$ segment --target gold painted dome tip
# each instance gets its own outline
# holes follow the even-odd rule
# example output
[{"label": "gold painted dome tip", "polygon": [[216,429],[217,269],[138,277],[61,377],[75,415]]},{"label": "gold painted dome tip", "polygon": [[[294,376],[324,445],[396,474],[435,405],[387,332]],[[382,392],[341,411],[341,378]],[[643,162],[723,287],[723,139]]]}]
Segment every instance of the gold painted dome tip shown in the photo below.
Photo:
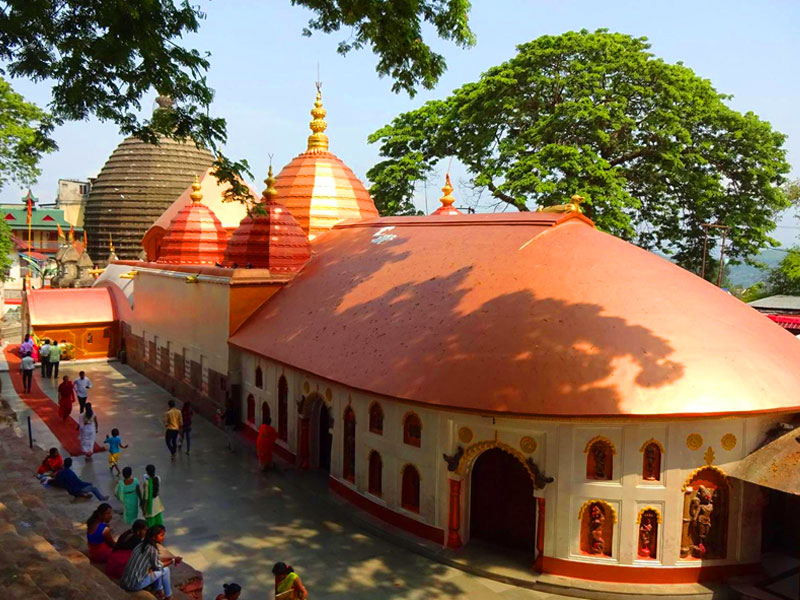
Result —
[{"label": "gold painted dome tip", "polygon": [[273,169],[270,163],[268,170],[268,174],[264,181],[267,186],[262,193],[264,201],[274,200],[278,193],[274,186],[276,180],[273,175]]},{"label": "gold painted dome tip", "polygon": [[190,195],[192,201],[196,203],[201,201],[203,198],[201,191],[201,186],[198,175],[194,175],[194,181],[191,186],[193,191]]},{"label": "gold painted dome tip", "polygon": [[449,173],[447,173],[445,185],[441,188],[444,195],[440,199],[441,204],[446,207],[450,206],[455,202],[455,198],[451,195],[455,188],[452,185]]},{"label": "gold painted dome tip", "polygon": [[315,102],[311,112],[313,118],[309,125],[312,133],[308,138],[308,151],[328,151],[329,147],[329,141],[328,136],[324,133],[327,128],[327,122],[325,121],[326,111],[322,103],[321,83],[318,82]]}]

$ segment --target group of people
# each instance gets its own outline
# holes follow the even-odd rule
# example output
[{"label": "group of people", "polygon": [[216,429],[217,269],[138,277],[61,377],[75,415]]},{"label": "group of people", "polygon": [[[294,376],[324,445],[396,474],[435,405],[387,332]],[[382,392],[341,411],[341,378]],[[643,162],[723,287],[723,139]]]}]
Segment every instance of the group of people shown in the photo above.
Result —
[{"label": "group of people", "polygon": [[25,338],[20,347],[20,354],[29,354],[36,361],[40,362],[41,366],[41,374],[43,378],[58,377],[58,371],[61,358],[66,349],[66,340],[57,341],[47,338],[39,345],[36,340],[32,338],[30,334],[26,334]]},{"label": "group of people", "polygon": [[99,500],[104,501],[109,500],[93,483],[82,481],[72,470],[73,462],[71,456],[63,460],[57,448],[51,448],[38,469],[36,475],[44,485],[64,488],[73,498],[89,497],[93,495]]},{"label": "group of people", "polygon": [[112,506],[102,502],[87,520],[87,541],[89,558],[93,562],[106,565],[106,575],[119,581],[122,588],[128,591],[137,591],[152,587],[158,598],[172,598],[171,579],[169,565],[180,564],[183,559],[179,556],[162,556],[160,548],[164,541],[166,530],[162,523],[150,525],[143,519],[135,519],[127,530],[115,540],[110,525],[113,515]]}]

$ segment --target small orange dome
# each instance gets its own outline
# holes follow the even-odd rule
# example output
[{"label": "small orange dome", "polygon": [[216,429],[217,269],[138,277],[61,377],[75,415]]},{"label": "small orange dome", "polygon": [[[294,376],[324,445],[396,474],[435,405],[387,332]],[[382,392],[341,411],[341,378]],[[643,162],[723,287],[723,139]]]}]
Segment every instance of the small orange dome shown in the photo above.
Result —
[{"label": "small orange dome", "polygon": [[157,262],[161,264],[196,264],[213,265],[222,261],[227,243],[228,236],[220,221],[208,207],[202,203],[201,184],[196,176],[192,187],[191,202],[182,208],[171,221],[162,241],[161,252]]},{"label": "small orange dome", "polygon": [[432,213],[432,215],[458,215],[462,214],[459,210],[452,206],[456,199],[452,195],[454,188],[451,183],[449,172],[446,175],[446,182],[442,189],[444,194],[440,199],[441,205],[437,210]]},{"label": "small orange dome", "polygon": [[277,193],[274,187],[275,180],[270,166],[261,202],[255,207],[253,213],[244,218],[228,242],[223,264],[228,267],[240,267],[263,268],[279,272],[293,272],[299,270],[311,256],[310,243],[305,233],[288,210],[275,200]]},{"label": "small orange dome", "polygon": [[322,105],[321,92],[318,87],[315,105],[311,112],[314,118],[310,124],[312,132],[308,139],[307,151],[299,155],[283,168],[276,178],[275,188],[285,207],[290,211],[310,240],[314,240],[319,235],[343,220],[365,220],[379,217],[378,212],[366,188],[347,165],[329,151],[328,138],[324,132],[327,126],[324,120],[326,112]]}]

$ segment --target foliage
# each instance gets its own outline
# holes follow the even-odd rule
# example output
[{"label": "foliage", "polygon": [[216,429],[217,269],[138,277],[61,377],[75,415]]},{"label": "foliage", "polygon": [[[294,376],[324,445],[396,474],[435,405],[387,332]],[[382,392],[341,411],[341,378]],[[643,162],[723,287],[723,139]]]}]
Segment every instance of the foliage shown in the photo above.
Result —
[{"label": "foliage", "polygon": [[420,85],[427,89],[432,89],[446,69],[444,57],[434,51],[423,41],[422,24],[427,23],[433,26],[440,38],[453,41],[462,48],[474,45],[474,36],[468,25],[469,0],[408,0],[388,2],[384,0],[292,0],[292,5],[301,5],[317,13],[303,33],[309,37],[314,30],[329,33],[337,31],[344,27],[350,29],[350,37],[339,44],[338,52],[344,55],[351,51],[369,45],[379,58],[376,70],[381,76],[390,76],[394,81],[392,89],[396,92],[404,91],[413,96]]},{"label": "foliage", "polygon": [[800,295],[800,247],[793,247],[787,253],[785,257],[777,267],[771,270],[767,280],[766,287],[770,295],[782,294],[787,295]]},{"label": "foliage", "polygon": [[485,72],[477,82],[465,84],[444,100],[429,101],[419,109],[402,114],[370,136],[370,142],[380,142],[383,159],[368,172],[372,194],[382,214],[396,214],[410,209],[415,183],[426,177],[442,157],[455,156],[466,166],[476,187],[487,190],[499,204],[506,203],[520,210],[563,203],[575,192],[585,196],[587,212],[599,228],[635,242],[645,248],[671,254],[682,266],[699,272],[703,246],[702,223],[719,222],[732,227],[725,255],[733,259],[747,257],[775,241],[769,237],[777,214],[789,205],[782,188],[788,169],[782,135],[751,113],[741,114],[728,107],[724,96],[682,64],[668,64],[650,55],[647,40],[601,30],[593,33],[584,31],[540,38],[519,46],[516,57]]},{"label": "foliage", "polygon": [[48,135],[52,129],[52,123],[49,116],[35,105],[25,101],[22,96],[14,92],[8,82],[0,77],[0,189],[11,180],[29,184],[36,180],[40,172],[37,165],[42,155],[55,149],[55,144],[49,139]]},{"label": "foliage", "polygon": [[784,186],[784,193],[789,201],[794,204],[798,203],[800,200],[800,179],[796,179],[786,183]]},{"label": "foliage", "polygon": [[5,220],[0,220],[0,280],[5,281],[8,279],[7,274],[12,264],[10,253],[11,253],[13,243],[11,237],[11,230]]},{"label": "foliage", "polygon": [[[225,119],[211,116],[209,109],[214,93],[205,80],[210,56],[178,44],[179,39],[197,30],[205,14],[185,0],[0,0],[0,74],[52,83],[51,119],[42,119],[36,135],[43,152],[56,147],[49,137],[53,125],[94,116],[117,124],[122,132],[156,144],[160,135],[179,140],[191,140],[218,153],[216,177],[231,186],[229,199],[247,202],[253,199],[240,178],[250,174],[246,162],[229,159],[218,151],[227,139]],[[304,34],[317,30],[330,33],[344,27],[353,27],[353,37],[338,46],[342,54],[369,44],[379,58],[377,72],[395,78],[394,90],[413,94],[417,85],[431,88],[445,69],[445,60],[422,41],[421,23],[432,23],[440,37],[468,47],[474,40],[467,23],[469,0],[416,0],[388,3],[375,0],[292,0],[316,13]],[[153,89],[175,101],[171,111],[155,111],[150,119],[137,116],[143,99]],[[39,155],[32,153],[28,162],[35,167]]]}]

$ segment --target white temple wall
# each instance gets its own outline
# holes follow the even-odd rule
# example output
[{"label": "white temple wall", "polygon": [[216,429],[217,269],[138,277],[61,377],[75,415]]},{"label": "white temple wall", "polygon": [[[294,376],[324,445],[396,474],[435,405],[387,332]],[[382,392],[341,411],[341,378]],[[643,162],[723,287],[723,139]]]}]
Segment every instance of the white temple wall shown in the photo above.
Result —
[{"label": "white temple wall", "polygon": [[[781,419],[774,416],[611,420],[524,419],[502,418],[421,407],[358,391],[249,355],[244,364],[253,365],[260,359],[269,388],[258,393],[269,400],[274,422],[278,411],[272,401],[276,394],[278,372],[285,372],[289,386],[289,449],[297,454],[297,401],[301,395],[319,394],[330,407],[334,418],[331,475],[340,483],[376,504],[444,531],[448,531],[450,479],[461,480],[459,535],[465,544],[469,542],[470,465],[485,448],[502,446],[522,460],[531,457],[543,474],[556,480],[533,494],[545,501],[544,556],[581,563],[652,567],[698,567],[699,560],[680,557],[683,526],[684,486],[695,470],[709,465],[725,473],[760,444],[766,431]],[[758,488],[730,479],[726,557],[702,561],[703,566],[758,562],[760,558],[761,517]],[[592,500],[603,500],[616,514],[609,558],[581,551],[580,507]],[[613,445],[611,480],[587,480],[587,443],[600,435]],[[352,406],[356,417],[355,481],[351,483],[342,478],[343,444],[343,417],[346,406]],[[656,509],[661,517],[657,535],[656,559],[639,557],[639,515],[643,509]],[[401,507],[401,471],[406,464],[413,464],[420,473],[420,509],[418,514]],[[660,480],[650,481],[643,479],[644,445],[652,439],[662,445]],[[368,493],[368,459],[372,449],[380,453],[383,469],[381,497]],[[403,443],[403,418],[412,410],[423,422],[420,448]],[[450,472],[442,454],[453,455],[459,447],[474,450],[474,456],[463,464],[460,472]],[[383,435],[369,432],[369,406],[376,401],[384,411]],[[252,367],[244,367],[244,389],[252,391]]]}]

